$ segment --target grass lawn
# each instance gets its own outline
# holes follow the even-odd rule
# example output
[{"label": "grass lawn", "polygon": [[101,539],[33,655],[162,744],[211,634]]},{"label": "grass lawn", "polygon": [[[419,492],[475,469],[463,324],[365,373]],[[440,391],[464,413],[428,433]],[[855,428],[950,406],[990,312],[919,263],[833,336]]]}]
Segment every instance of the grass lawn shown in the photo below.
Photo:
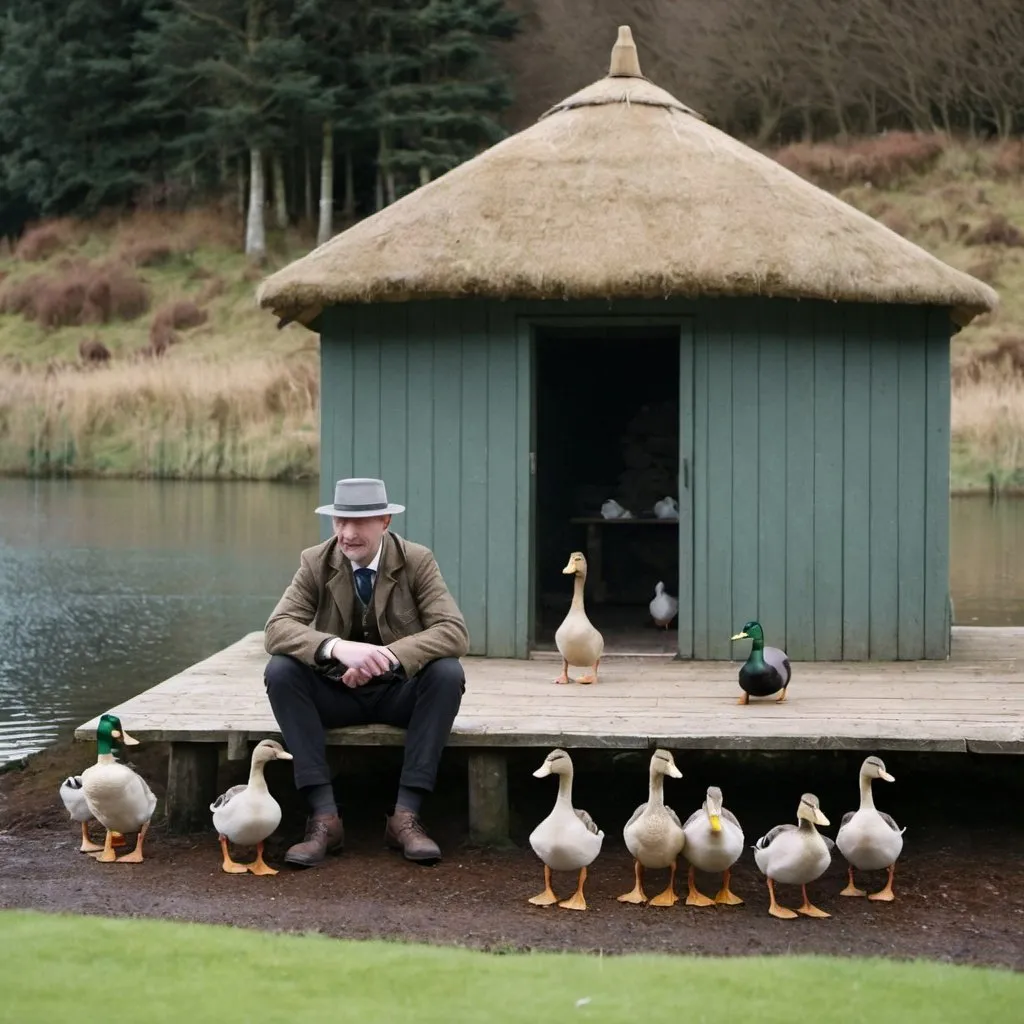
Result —
[{"label": "grass lawn", "polygon": [[92,918],[9,911],[0,914],[0,1020],[61,1022],[114,1016],[148,1022],[345,1021],[432,1024],[527,1021],[680,1021],[835,1022],[986,1022],[1019,1021],[1024,998],[1024,976],[1007,971],[935,964],[809,957],[709,959],[649,955],[613,958],[572,954],[488,954],[468,950],[263,933],[225,927],[117,918]]}]

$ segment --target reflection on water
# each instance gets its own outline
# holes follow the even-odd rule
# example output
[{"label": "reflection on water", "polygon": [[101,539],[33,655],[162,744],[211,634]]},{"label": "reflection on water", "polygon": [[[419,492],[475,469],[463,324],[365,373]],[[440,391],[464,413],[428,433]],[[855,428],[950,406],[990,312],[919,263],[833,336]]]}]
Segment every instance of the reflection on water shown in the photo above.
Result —
[{"label": "reflection on water", "polygon": [[1004,498],[991,503],[986,496],[953,498],[951,512],[951,587],[956,624],[972,625],[1015,626],[1024,624],[1024,498]]},{"label": "reflection on water", "polygon": [[[76,725],[237,640],[243,633],[260,628],[298,565],[299,550],[320,540],[316,485],[123,481],[0,481],[0,764],[70,735]],[[985,625],[1024,625],[1024,501],[1019,499],[956,498],[952,501],[952,583],[956,622]]]},{"label": "reflection on water", "polygon": [[118,481],[42,481],[0,480],[0,763],[68,736],[78,724],[238,639],[244,633],[261,627],[297,566],[300,548],[319,541],[320,520],[311,513],[316,503],[316,485]]}]

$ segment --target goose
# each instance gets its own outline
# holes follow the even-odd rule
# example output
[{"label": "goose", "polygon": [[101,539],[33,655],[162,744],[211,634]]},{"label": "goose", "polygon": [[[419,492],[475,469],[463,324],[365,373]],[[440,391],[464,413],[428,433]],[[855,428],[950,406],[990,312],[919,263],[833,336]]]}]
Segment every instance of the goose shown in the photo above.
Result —
[{"label": "goose", "polygon": [[739,671],[739,685],[746,692],[736,703],[747,704],[751,696],[768,696],[782,690],[777,702],[785,701],[791,677],[791,666],[787,654],[781,649],[764,645],[763,629],[758,621],[752,620],[745,624],[741,631],[731,637],[732,641],[748,638],[753,641],[749,656]]},{"label": "goose", "polygon": [[[114,760],[112,749],[115,742],[129,746],[138,745],[139,741],[130,736],[123,728],[119,718],[111,714],[104,714],[99,721],[97,729],[97,761],[81,773],[82,787],[90,813],[107,829],[103,851],[94,855],[100,862],[139,863],[143,862],[143,841],[158,800],[145,780],[130,767]],[[113,837],[115,832],[123,833],[138,832],[136,846],[130,854],[117,857],[113,849]]]},{"label": "goose", "polygon": [[660,581],[655,585],[655,595],[649,604],[649,611],[656,625],[667,630],[671,622],[675,617],[678,611],[678,599],[666,591],[664,583]]},{"label": "goose", "polygon": [[568,562],[562,573],[575,576],[573,597],[569,611],[555,633],[555,643],[563,661],[561,674],[554,682],[562,684],[570,682],[568,675],[569,665],[588,667],[588,671],[576,679],[579,684],[591,684],[597,682],[598,667],[604,648],[604,638],[587,617],[584,606],[584,589],[587,572],[587,563],[583,554],[577,550],[571,554]]},{"label": "goose", "polygon": [[654,503],[653,510],[656,518],[663,519],[678,518],[678,504],[676,500],[669,495]]},{"label": "goose", "polygon": [[617,897],[618,901],[637,904],[648,902],[643,886],[643,872],[644,868],[659,869],[668,867],[670,871],[669,881],[665,890],[648,901],[650,906],[673,906],[678,900],[675,888],[677,859],[684,846],[684,834],[677,813],[665,804],[663,795],[665,774],[677,779],[683,777],[669,751],[657,748],[650,760],[648,800],[636,808],[623,830],[625,845],[634,858],[635,886],[630,892]]},{"label": "goose", "polygon": [[[218,797],[210,806],[214,826],[217,830],[222,854],[222,870],[229,873],[241,873],[250,872],[257,875],[274,875],[279,872],[265,864],[263,857],[264,842],[280,824],[282,814],[280,805],[270,793],[264,777],[265,764],[274,759],[292,760],[293,756],[277,741],[265,739],[257,744],[252,755],[248,783],[232,786]],[[239,864],[231,858],[228,847],[228,840],[238,845],[257,847],[256,860],[249,864]]]},{"label": "goose", "polygon": [[859,772],[860,806],[856,812],[850,811],[843,815],[836,838],[836,845],[848,863],[848,885],[839,894],[845,896],[865,896],[865,892],[854,885],[854,868],[863,871],[887,869],[889,878],[883,889],[868,896],[870,900],[889,901],[896,899],[892,889],[895,866],[903,847],[903,831],[889,814],[877,810],[873,802],[872,783],[876,777],[892,783],[896,778],[887,772],[883,761],[873,754],[863,761]]},{"label": "goose", "polygon": [[[708,786],[703,805],[687,819],[683,826],[685,838],[684,855],[689,862],[688,881],[689,893],[686,901],[687,905],[708,906],[716,904],[739,905],[745,901],[730,890],[731,868],[742,854],[744,839],[742,827],[734,814],[723,806],[723,794],[718,786]],[[722,887],[713,900],[698,891],[695,884],[695,869],[714,873],[723,872]]]},{"label": "goose", "polygon": [[[79,822],[81,826],[82,841],[79,850],[86,853],[95,853],[103,850],[103,846],[91,841],[88,831],[88,823],[94,819],[85,799],[80,774],[66,777],[58,788],[59,795],[72,821]],[[121,833],[114,833],[112,843],[114,847],[127,845]]]},{"label": "goose", "polygon": [[816,825],[829,826],[829,821],[821,811],[817,795],[805,792],[801,797],[797,812],[798,826],[789,823],[777,825],[758,840],[753,848],[757,866],[766,877],[770,898],[769,914],[778,918],[791,919],[798,915],[791,910],[780,906],[775,899],[774,882],[802,885],[803,903],[797,911],[810,917],[827,918],[832,915],[810,904],[805,885],[820,877],[830,865],[833,841],[817,832]]},{"label": "goose", "polygon": [[[587,910],[583,890],[588,868],[600,852],[604,835],[587,812],[572,806],[573,763],[564,749],[554,749],[547,756],[542,764],[533,774],[537,779],[553,774],[559,775],[558,793],[552,811],[533,831],[529,838],[531,847],[544,865],[545,888],[543,892],[529,899],[530,904],[548,906],[556,903],[564,909]],[[551,870],[579,872],[577,887],[572,897],[559,902],[551,886]]]}]

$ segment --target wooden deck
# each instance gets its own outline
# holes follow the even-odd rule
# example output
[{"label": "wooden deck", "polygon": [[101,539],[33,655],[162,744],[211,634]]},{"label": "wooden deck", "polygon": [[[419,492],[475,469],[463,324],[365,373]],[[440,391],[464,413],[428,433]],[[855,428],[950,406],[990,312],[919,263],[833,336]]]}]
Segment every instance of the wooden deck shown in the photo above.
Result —
[{"label": "wooden deck", "polygon": [[[771,698],[738,707],[737,662],[681,662],[658,656],[610,656],[602,662],[599,683],[593,686],[555,686],[559,662],[543,653],[528,661],[466,657],[467,689],[449,744],[470,748],[470,827],[477,839],[500,836],[508,823],[504,749],[515,747],[723,749],[749,750],[850,749],[1024,754],[1024,629],[955,627],[950,661],[877,663],[796,663],[787,701],[778,705]],[[280,737],[261,681],[265,661],[262,632],[255,633],[112,709],[138,739],[172,743],[166,808],[171,825],[184,830],[207,817],[219,749],[227,744],[228,758],[248,758],[251,744],[267,736]],[[403,730],[374,725],[333,731],[328,738],[332,744],[389,745],[402,743]],[[97,718],[78,727],[76,738],[94,738]]]}]

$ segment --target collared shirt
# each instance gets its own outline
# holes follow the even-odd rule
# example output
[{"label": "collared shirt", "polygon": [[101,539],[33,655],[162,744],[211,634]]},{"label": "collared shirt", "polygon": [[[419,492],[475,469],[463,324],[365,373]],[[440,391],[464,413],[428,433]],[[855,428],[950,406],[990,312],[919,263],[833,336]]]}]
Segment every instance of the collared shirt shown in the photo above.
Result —
[{"label": "collared shirt", "polygon": [[[364,568],[368,568],[376,574],[382,554],[383,546],[383,535],[373,559]],[[325,642],[321,649],[322,656],[328,658],[332,657],[334,648],[340,638],[336,637]],[[350,560],[353,569],[363,567]]]}]

